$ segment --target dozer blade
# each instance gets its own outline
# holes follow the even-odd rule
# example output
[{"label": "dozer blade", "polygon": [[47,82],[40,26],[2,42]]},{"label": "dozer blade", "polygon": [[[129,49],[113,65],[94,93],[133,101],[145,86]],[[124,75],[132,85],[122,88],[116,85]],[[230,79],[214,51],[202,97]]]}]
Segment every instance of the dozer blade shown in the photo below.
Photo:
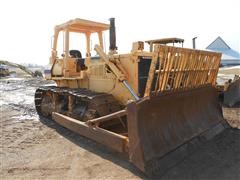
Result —
[{"label": "dozer blade", "polygon": [[223,104],[230,107],[234,106],[237,102],[240,102],[240,78],[239,78],[229,85],[228,89],[224,92],[224,99]]},{"label": "dozer blade", "polygon": [[217,91],[212,86],[206,86],[186,91],[182,91],[167,93],[145,99],[139,102],[133,102],[127,105],[128,122],[129,144],[129,155],[130,161],[134,163],[141,170],[150,175],[159,174],[165,172],[192,152],[202,142],[211,138],[222,131],[226,127],[225,120],[223,119],[221,107],[218,102]]}]

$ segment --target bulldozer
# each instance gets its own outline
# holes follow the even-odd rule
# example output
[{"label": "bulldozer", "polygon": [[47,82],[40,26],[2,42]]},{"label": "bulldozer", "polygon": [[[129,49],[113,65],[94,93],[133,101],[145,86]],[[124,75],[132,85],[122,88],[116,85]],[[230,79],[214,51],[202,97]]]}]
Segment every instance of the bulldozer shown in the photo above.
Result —
[{"label": "bulldozer", "polygon": [[[55,26],[50,61],[50,68],[45,71],[45,78],[56,82],[56,86],[47,86],[39,87],[35,93],[35,102],[36,110],[40,116],[51,118],[61,125],[79,134],[104,145],[118,152],[126,154],[129,160],[139,169],[148,175],[152,175],[159,172],[163,172],[172,167],[190,154],[195,147],[223,131],[226,126],[226,122],[223,117],[221,107],[218,101],[218,93],[216,89],[216,79],[220,63],[221,53],[205,51],[174,46],[174,43],[183,43],[183,39],[177,38],[168,38],[133,42],[131,52],[124,54],[119,54],[116,44],[116,37],[115,18],[110,18],[110,24],[96,22],[77,18],[62,24]],[[79,42],[79,49],[71,49],[71,33],[84,35],[86,42]],[[105,51],[104,34],[109,30],[109,52]],[[91,39],[94,35],[98,41],[94,47],[96,55],[91,55]],[[59,38],[63,38],[63,52],[57,51]],[[150,44],[150,50],[145,50],[144,45]],[[85,56],[81,53],[80,48],[84,48]],[[168,45],[173,42],[173,46]]]}]

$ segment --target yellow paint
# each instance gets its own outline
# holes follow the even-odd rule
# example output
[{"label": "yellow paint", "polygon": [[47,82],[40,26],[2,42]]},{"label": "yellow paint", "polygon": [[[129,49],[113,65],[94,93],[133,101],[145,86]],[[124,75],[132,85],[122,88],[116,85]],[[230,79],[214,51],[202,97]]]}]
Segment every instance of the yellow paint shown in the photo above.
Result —
[{"label": "yellow paint", "polygon": [[[216,80],[216,75],[218,70],[218,66],[220,62],[220,56],[218,53],[172,47],[155,45],[154,51],[144,51],[144,46],[143,42],[138,42],[133,44],[133,48],[129,54],[117,54],[112,52],[108,55],[103,52],[103,39],[102,35],[103,31],[109,29],[109,25],[80,19],[75,19],[55,27],[54,42],[50,62],[52,65],[52,75],[51,79],[57,83],[57,86],[73,88],[86,88],[98,92],[103,92],[112,94],[120,103],[125,105],[130,100],[134,98],[123,84],[122,81],[126,80],[137,95],[139,95],[138,88],[138,74],[139,76],[138,68],[139,58],[143,56],[148,57],[146,60],[155,58],[151,68],[147,83],[147,89],[145,93],[149,95],[154,74],[158,74],[158,82],[160,87],[157,91],[162,91],[167,89],[169,85],[168,83],[172,82],[173,89],[183,86],[182,83],[185,82],[184,87],[197,86],[204,84],[208,74],[205,71],[211,70],[208,79],[208,83],[214,84]],[[86,38],[86,48],[87,56],[85,60],[86,69],[79,72],[77,70],[77,58],[73,58],[69,57],[69,33],[76,32],[85,34]],[[60,58],[56,57],[57,41],[58,35],[60,31],[65,32],[65,38],[64,55]],[[90,57],[90,49],[91,33],[97,33],[98,34],[99,44],[95,48],[100,57]],[[201,59],[198,61],[198,56],[191,58],[193,62],[188,62],[189,60],[186,56],[190,54],[204,54],[200,57],[205,57],[209,56],[211,60]],[[160,69],[155,69],[156,62],[161,58],[160,63]],[[170,79],[175,74],[175,80]],[[200,72],[204,70],[205,73]],[[200,68],[199,70],[196,66]]]}]

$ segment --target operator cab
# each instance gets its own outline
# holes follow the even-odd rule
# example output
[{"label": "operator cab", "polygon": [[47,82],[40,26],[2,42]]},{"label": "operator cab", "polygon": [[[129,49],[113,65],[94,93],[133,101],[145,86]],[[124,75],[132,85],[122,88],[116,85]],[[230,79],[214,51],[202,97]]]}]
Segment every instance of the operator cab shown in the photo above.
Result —
[{"label": "operator cab", "polygon": [[[50,60],[52,65],[52,71],[51,73],[53,77],[73,77],[80,76],[82,71],[84,71],[88,69],[89,62],[91,58],[91,43],[93,38],[97,39],[97,43],[104,50],[103,43],[103,31],[108,30],[110,25],[91,21],[77,18],[78,19],[71,20],[55,27],[54,39],[52,47],[52,51]],[[72,50],[72,44],[76,44]],[[79,36],[80,38],[76,37]]]}]

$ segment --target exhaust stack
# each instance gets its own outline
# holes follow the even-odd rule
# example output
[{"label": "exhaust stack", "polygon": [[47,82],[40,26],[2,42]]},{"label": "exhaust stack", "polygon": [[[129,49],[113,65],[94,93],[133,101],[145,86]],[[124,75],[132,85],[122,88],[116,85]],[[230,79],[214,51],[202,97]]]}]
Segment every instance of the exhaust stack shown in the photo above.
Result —
[{"label": "exhaust stack", "polygon": [[116,51],[117,50],[116,43],[116,38],[115,23],[115,18],[111,18],[109,19],[110,21],[110,36],[109,41],[110,39],[110,45],[109,50],[112,51]]},{"label": "exhaust stack", "polygon": [[193,45],[193,49],[196,49],[196,38],[198,37],[194,37],[192,40]]}]

